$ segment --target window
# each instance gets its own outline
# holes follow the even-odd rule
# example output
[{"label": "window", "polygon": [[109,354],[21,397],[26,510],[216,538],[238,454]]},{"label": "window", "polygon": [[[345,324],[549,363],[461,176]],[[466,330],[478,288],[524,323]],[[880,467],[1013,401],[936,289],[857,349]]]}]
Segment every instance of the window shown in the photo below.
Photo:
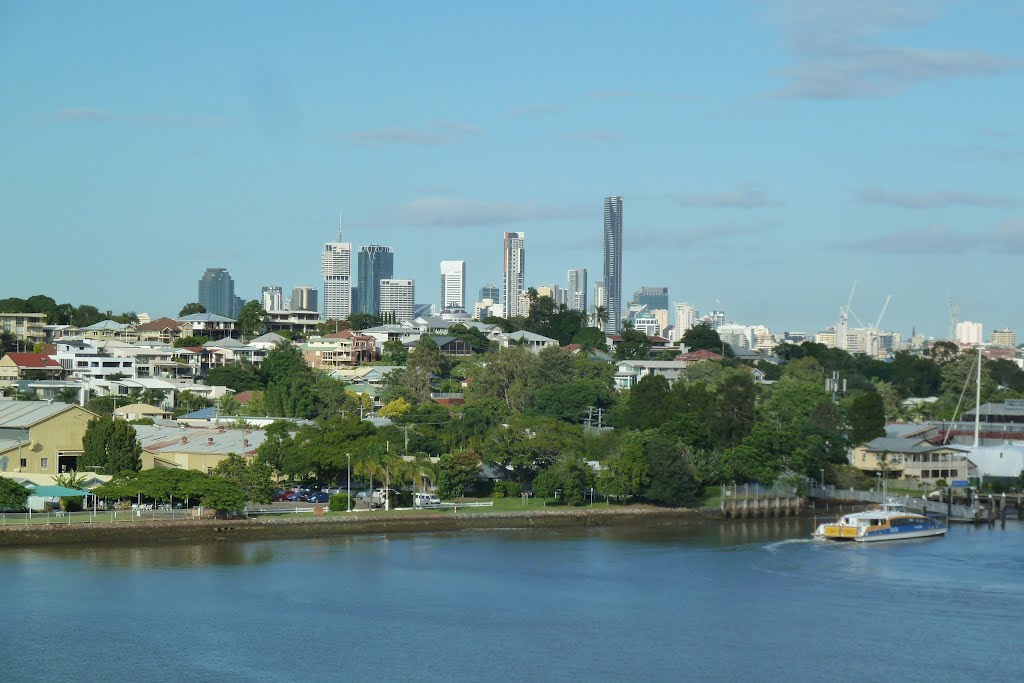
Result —
[{"label": "window", "polygon": [[18,465],[22,468],[26,468],[27,466],[27,458],[21,458],[20,461],[20,465]]},{"label": "window", "polygon": [[48,459],[47,457],[44,457],[40,458],[40,469],[48,469]]}]

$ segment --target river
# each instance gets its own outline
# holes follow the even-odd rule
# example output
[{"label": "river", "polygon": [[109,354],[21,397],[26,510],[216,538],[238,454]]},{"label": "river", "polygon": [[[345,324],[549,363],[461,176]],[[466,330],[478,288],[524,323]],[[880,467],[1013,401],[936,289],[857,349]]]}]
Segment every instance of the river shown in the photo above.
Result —
[{"label": "river", "polygon": [[149,680],[172,681],[368,680],[387,681],[574,680],[715,681],[810,680],[963,680],[1012,675],[1024,662],[1024,525],[1011,520],[1004,528],[954,526],[945,538],[863,545],[828,545],[808,541],[809,519],[606,529],[477,531],[132,547],[0,549],[4,612],[0,651],[4,680]]}]

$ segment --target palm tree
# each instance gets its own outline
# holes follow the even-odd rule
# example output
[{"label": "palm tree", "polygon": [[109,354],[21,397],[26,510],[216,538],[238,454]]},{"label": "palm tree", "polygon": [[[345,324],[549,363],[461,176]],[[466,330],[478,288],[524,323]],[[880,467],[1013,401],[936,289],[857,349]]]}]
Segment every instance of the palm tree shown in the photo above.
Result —
[{"label": "palm tree", "polygon": [[609,317],[607,309],[605,306],[598,306],[594,309],[593,322],[596,323],[596,326],[602,329],[608,323]]},{"label": "palm tree", "polygon": [[[54,478],[55,485],[66,488],[78,490],[85,483],[86,479],[85,475],[80,474],[73,469],[67,472],[55,475]],[[75,499],[64,497],[59,498],[60,507],[62,511],[67,511],[71,503]]]}]

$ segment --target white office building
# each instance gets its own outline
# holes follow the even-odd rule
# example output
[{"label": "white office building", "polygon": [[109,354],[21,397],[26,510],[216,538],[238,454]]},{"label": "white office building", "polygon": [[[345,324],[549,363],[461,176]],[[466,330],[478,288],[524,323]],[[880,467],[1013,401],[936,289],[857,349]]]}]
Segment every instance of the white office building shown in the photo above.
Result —
[{"label": "white office building", "polygon": [[342,233],[339,215],[339,226],[338,241],[325,243],[322,258],[322,272],[324,280],[323,295],[323,318],[330,320],[337,320],[346,319],[351,315],[352,297],[351,265],[352,261],[352,244],[342,242]]},{"label": "white office building", "polygon": [[957,323],[955,329],[956,341],[961,346],[969,346],[973,347],[983,343],[984,328],[983,324],[979,322],[964,321]]},{"label": "white office building", "polygon": [[673,340],[677,342],[681,340],[683,336],[686,332],[697,324],[697,311],[693,306],[688,303],[681,303],[676,305],[674,333],[673,334]]},{"label": "white office building", "polygon": [[465,287],[466,267],[464,259],[458,261],[441,261],[440,265],[441,273],[441,305],[442,311],[465,311]]},{"label": "white office building", "polygon": [[381,279],[380,284],[380,316],[394,315],[394,324],[401,324],[413,320],[415,311],[415,281],[410,279]]},{"label": "white office building", "polygon": [[280,310],[284,309],[282,289],[280,286],[263,286],[261,292],[261,302],[262,306],[265,311]]},{"label": "white office building", "polygon": [[581,312],[587,312],[587,270],[584,268],[577,268],[568,270],[568,307],[573,310]]}]

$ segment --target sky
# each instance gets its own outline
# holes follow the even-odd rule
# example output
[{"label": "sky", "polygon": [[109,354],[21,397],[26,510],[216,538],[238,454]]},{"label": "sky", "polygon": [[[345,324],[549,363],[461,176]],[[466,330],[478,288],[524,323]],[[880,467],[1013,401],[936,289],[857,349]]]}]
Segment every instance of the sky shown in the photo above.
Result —
[{"label": "sky", "polygon": [[950,301],[961,318],[1024,333],[1024,312],[1019,295],[1024,245],[1024,1],[890,0],[717,0],[713,2],[308,2],[42,3],[0,2],[0,261],[0,298],[45,293],[62,302],[170,316],[197,297],[197,281],[207,267],[228,267],[240,297],[257,299],[262,285],[321,286],[320,252],[337,234],[340,211],[345,242],[393,246],[396,277],[416,279],[418,302],[439,302],[439,261],[466,259],[469,305],[484,282],[500,284],[502,231],[525,231],[527,285],[565,284],[568,268],[586,267],[591,284],[601,278],[603,197],[623,195],[623,297],[644,286],[668,286],[671,301],[725,311],[730,321],[812,333],[834,323],[857,282],[851,309],[866,324],[874,323],[891,294],[882,329],[948,336]]}]

